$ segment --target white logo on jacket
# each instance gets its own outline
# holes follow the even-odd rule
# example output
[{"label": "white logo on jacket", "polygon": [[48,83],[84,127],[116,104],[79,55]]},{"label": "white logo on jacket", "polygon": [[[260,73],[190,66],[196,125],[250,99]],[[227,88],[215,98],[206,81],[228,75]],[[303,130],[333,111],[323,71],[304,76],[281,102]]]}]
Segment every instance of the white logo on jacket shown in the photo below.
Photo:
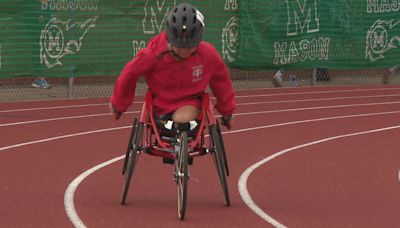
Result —
[{"label": "white logo on jacket", "polygon": [[197,82],[201,80],[202,80],[203,76],[202,78],[203,70],[203,65],[199,65],[197,66],[193,66],[192,68],[193,70],[192,75],[193,77],[192,82]]}]

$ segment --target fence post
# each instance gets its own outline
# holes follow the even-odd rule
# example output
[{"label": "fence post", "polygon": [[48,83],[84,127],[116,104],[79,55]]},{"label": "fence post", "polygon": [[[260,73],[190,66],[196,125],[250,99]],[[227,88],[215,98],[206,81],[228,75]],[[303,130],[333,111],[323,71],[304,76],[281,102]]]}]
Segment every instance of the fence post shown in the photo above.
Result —
[{"label": "fence post", "polygon": [[74,77],[72,76],[73,77],[69,77],[68,80],[68,98],[72,98],[73,96],[73,83]]},{"label": "fence post", "polygon": [[316,84],[317,74],[317,68],[314,68],[313,71],[311,81],[311,85],[315,85]]}]

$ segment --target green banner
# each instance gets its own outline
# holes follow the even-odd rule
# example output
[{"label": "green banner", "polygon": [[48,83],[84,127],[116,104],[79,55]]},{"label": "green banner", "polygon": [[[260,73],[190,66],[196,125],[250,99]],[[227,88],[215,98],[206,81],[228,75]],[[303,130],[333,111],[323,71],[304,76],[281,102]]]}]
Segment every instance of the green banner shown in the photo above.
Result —
[{"label": "green banner", "polygon": [[[262,0],[223,0],[219,1],[199,0],[190,2],[196,5],[206,18],[205,40],[214,44],[229,66],[240,69],[259,70],[286,68],[299,69],[310,68],[359,69],[391,67],[399,65],[400,53],[400,0],[286,0],[282,1]],[[0,4],[0,78],[23,76],[43,77],[98,76],[111,76],[118,75],[125,63],[131,59],[141,48],[145,47],[148,40],[163,30],[165,16],[173,6],[182,2],[181,0],[123,0],[119,1],[107,0],[2,0]]]},{"label": "green banner", "polygon": [[[122,0],[118,1],[110,0],[1,0],[0,5],[0,78],[4,78],[22,76],[43,77],[76,76],[111,76],[118,75],[125,64],[142,48],[146,46],[148,40],[164,29],[164,19],[166,15],[173,6],[182,2],[178,0]],[[204,15],[206,19],[206,27],[204,39],[214,44],[228,62],[233,60],[236,45],[237,29],[237,0],[203,1],[191,1]]]},{"label": "green banner", "polygon": [[269,0],[243,0],[238,3],[240,7],[239,34],[239,40],[236,53],[232,66],[239,68],[253,70],[261,70],[275,68],[292,68],[297,69],[318,67],[340,69],[359,69],[388,67],[400,65],[400,0],[394,0]]}]

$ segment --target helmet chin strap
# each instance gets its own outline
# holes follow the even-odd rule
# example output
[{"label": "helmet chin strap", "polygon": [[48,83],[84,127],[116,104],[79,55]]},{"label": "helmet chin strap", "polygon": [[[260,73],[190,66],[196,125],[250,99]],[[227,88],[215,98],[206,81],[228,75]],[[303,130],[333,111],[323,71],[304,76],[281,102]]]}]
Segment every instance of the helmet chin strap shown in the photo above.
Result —
[{"label": "helmet chin strap", "polygon": [[[182,57],[179,55],[172,49],[171,51],[174,57],[178,58],[179,60],[183,60],[187,58],[186,56],[186,58]],[[195,51],[192,53],[191,53],[190,57],[191,56],[195,55],[197,51]]]},{"label": "helmet chin strap", "polygon": [[173,50],[171,50],[174,57],[178,58],[178,60],[182,60],[186,58],[184,58],[179,55],[172,49]]},{"label": "helmet chin strap", "polygon": [[[162,52],[158,55],[157,60],[161,61],[161,60],[164,56],[170,52],[171,52],[173,56],[177,58],[178,60],[182,60],[186,59],[182,57],[177,54],[173,49],[171,44],[169,43],[167,43],[167,50],[166,50]],[[197,50],[193,52],[190,56],[192,56],[196,54]]]},{"label": "helmet chin strap", "polygon": [[[176,53],[172,47],[172,46],[169,42],[168,44],[168,50],[170,50],[172,52],[173,56],[179,59],[180,60],[186,59],[182,57]],[[197,51],[195,51],[189,56],[194,56],[192,55],[196,54]]]}]

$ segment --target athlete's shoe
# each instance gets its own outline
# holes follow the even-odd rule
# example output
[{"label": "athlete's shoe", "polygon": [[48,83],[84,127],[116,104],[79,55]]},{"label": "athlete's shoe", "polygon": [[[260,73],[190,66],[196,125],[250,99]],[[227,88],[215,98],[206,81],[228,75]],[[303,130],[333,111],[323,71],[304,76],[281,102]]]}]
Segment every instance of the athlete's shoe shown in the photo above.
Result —
[{"label": "athlete's shoe", "polygon": [[33,82],[31,86],[35,88],[51,89],[52,87],[53,86],[49,83],[48,83],[46,79],[40,78],[42,79],[38,79]]}]

